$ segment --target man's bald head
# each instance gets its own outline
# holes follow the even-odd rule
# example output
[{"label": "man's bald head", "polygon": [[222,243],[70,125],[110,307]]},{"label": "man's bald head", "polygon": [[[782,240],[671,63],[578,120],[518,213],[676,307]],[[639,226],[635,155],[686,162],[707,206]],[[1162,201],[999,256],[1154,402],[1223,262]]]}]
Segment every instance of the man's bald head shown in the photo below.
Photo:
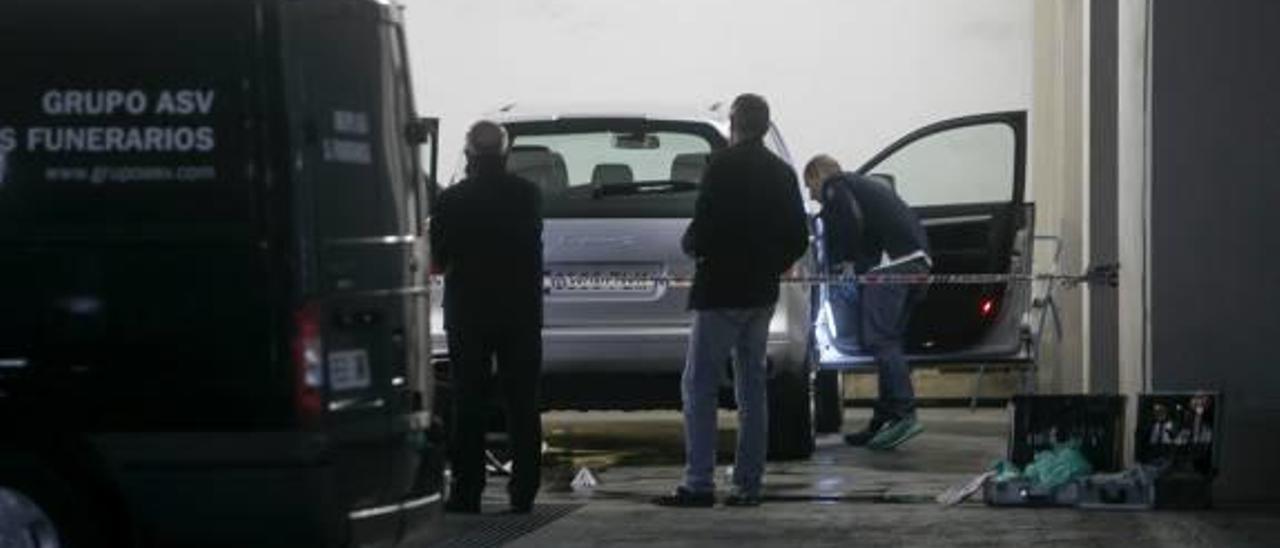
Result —
[{"label": "man's bald head", "polygon": [[507,154],[509,142],[507,131],[500,124],[487,120],[482,120],[472,125],[466,136],[466,154],[470,157],[502,157]]}]

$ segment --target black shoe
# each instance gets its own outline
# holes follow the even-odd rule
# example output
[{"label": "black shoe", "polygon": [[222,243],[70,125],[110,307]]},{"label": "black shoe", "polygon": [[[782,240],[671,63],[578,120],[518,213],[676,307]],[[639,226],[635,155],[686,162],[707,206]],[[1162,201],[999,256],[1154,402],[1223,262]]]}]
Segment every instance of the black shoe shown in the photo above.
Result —
[{"label": "black shoe", "polygon": [[883,424],[877,427],[869,427],[861,431],[847,434],[842,437],[847,445],[855,447],[862,447],[867,446],[869,442],[879,434],[883,428]]},{"label": "black shoe", "polygon": [[512,513],[521,514],[527,514],[531,512],[533,504],[538,492],[538,488],[534,488],[531,493],[528,489],[517,489],[513,484],[509,483],[506,488],[507,493]]},{"label": "black shoe", "polygon": [[446,503],[444,508],[445,512],[463,514],[479,514],[481,510],[479,501],[456,498],[450,498]]},{"label": "black shoe", "polygon": [[761,496],[757,495],[734,493],[725,498],[724,503],[725,507],[754,507],[759,506],[762,502]]},{"label": "black shoe", "polygon": [[696,508],[706,508],[713,507],[715,503],[715,498],[714,494],[709,492],[701,493],[694,492],[682,487],[678,487],[675,491],[670,494],[657,497],[652,500],[655,505],[667,507]]},{"label": "black shoe", "polygon": [[867,427],[862,431],[846,434],[843,437],[846,444],[855,447],[864,447],[880,432],[889,421],[881,416],[877,413],[870,421]]}]

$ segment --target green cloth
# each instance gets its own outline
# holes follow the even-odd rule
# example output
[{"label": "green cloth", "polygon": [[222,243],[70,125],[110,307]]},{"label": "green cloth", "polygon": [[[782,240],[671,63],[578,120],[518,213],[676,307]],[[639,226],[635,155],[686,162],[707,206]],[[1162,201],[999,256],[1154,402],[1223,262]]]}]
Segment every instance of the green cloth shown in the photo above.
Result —
[{"label": "green cloth", "polygon": [[1039,490],[1051,490],[1077,479],[1092,474],[1093,470],[1091,464],[1080,451],[1078,443],[1070,442],[1056,446],[1054,449],[1039,452],[1034,456],[1034,460],[1022,470],[1009,461],[1000,461],[994,464],[992,469],[996,474],[992,481],[998,482],[1021,478],[1030,481],[1033,487]]}]

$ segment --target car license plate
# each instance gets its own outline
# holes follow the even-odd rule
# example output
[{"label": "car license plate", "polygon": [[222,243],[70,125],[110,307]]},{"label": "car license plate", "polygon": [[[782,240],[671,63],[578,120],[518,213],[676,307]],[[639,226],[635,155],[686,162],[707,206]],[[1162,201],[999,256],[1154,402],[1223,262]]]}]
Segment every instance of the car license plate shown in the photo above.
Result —
[{"label": "car license plate", "polygon": [[657,287],[655,279],[661,269],[653,265],[635,265],[617,266],[605,265],[595,266],[573,265],[548,268],[546,292],[550,297],[642,297],[652,295]]}]

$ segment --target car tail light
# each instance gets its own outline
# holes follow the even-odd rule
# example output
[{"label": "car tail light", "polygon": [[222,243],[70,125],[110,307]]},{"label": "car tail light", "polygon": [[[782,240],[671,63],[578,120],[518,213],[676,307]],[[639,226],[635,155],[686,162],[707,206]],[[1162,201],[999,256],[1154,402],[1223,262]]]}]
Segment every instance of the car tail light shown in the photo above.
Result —
[{"label": "car tail light", "polygon": [[318,309],[313,305],[307,305],[298,310],[294,317],[293,361],[294,365],[294,395],[295,407],[300,419],[306,422],[312,422],[320,417],[323,403],[323,349]]},{"label": "car tail light", "polygon": [[985,298],[980,301],[979,308],[979,315],[984,318],[989,318],[994,316],[998,309],[998,301],[994,298]]}]

